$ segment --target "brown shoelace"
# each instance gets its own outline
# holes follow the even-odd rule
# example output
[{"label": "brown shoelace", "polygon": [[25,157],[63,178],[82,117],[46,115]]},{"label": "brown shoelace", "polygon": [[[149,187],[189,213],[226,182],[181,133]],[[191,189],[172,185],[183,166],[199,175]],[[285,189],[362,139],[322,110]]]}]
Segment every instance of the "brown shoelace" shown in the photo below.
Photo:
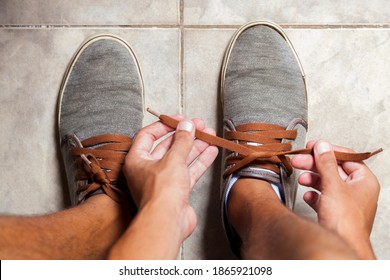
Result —
[{"label": "brown shoelace", "polygon": [[76,176],[76,180],[89,180],[91,183],[79,187],[77,191],[79,193],[84,192],[83,198],[87,198],[92,193],[100,188],[111,198],[115,201],[119,202],[123,200],[126,195],[125,190],[120,189],[118,186],[127,183],[122,173],[122,167],[124,163],[125,157],[131,146],[132,140],[127,136],[115,134],[105,134],[86,139],[82,141],[83,148],[76,147],[71,150],[72,155],[75,157],[76,164],[80,167]]},{"label": "brown shoelace", "polygon": [[[224,177],[250,164],[256,165],[265,169],[271,170],[279,174],[279,169],[278,165],[283,165],[288,175],[291,175],[293,170],[288,155],[299,154],[313,154],[313,149],[305,149],[291,150],[293,146],[289,143],[281,143],[281,139],[294,140],[297,135],[297,130],[289,130],[277,125],[262,123],[251,123],[237,126],[235,131],[230,131],[226,132],[226,139],[197,130],[195,134],[196,138],[215,146],[221,147],[238,154],[227,159],[227,166],[232,166],[224,172]],[[115,201],[120,202],[126,197],[126,192],[117,186],[127,183],[122,172],[125,157],[131,146],[132,140],[127,136],[115,134],[105,134],[98,136],[89,138],[82,141],[83,148],[75,147],[70,151],[75,158],[76,164],[80,167],[76,176],[76,180],[87,180],[91,183],[79,187],[78,193],[84,192],[83,197],[86,198],[92,193],[101,188],[110,197]],[[336,159],[340,161],[361,161],[369,158],[382,151],[382,148],[373,152],[359,153],[348,153],[335,151]],[[148,111],[159,118],[161,122],[170,127],[176,129],[178,121],[166,115],[160,115],[149,109]],[[257,143],[262,144],[258,146],[249,145],[246,142]]]},{"label": "brown shoelace", "polygon": [[[239,154],[236,156],[232,156],[227,159],[226,165],[231,167],[224,172],[224,177],[228,176],[234,172],[250,164],[252,164],[275,172],[280,173],[278,165],[283,165],[289,177],[293,173],[293,168],[287,155],[306,154],[313,154],[313,149],[309,148],[293,150],[291,143],[281,143],[281,139],[294,140],[297,136],[297,130],[287,130],[281,126],[264,123],[250,123],[237,126],[235,131],[226,131],[226,139],[196,130],[195,137],[211,145],[217,146]],[[336,159],[340,161],[363,161],[381,152],[382,148],[373,152],[357,153],[350,153],[335,151]],[[148,108],[148,112],[158,117],[162,123],[172,128],[176,129],[178,121],[166,115],[161,115]],[[247,142],[262,144],[258,146],[247,144]],[[233,140],[239,141],[237,144]]]}]

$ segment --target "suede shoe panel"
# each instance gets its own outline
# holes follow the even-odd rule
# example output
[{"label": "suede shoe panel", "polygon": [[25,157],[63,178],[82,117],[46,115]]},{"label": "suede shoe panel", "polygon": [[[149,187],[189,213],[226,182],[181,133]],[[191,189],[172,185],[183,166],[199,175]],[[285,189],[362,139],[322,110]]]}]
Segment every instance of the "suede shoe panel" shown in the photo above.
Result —
[{"label": "suede shoe panel", "polygon": [[300,68],[290,47],[278,32],[267,26],[255,26],[247,29],[239,36],[230,55],[225,78],[224,97],[224,118],[231,121],[236,125],[255,122],[262,122],[276,124],[286,127],[296,117],[307,121],[307,111],[305,86]]},{"label": "suede shoe panel", "polygon": [[76,134],[81,140],[98,135],[112,133],[127,135],[132,138],[142,125],[143,108],[142,99],[142,84],[139,78],[138,68],[128,50],[125,46],[113,40],[99,40],[92,43],[84,49],[73,66],[63,94],[60,119],[60,134],[61,138],[68,134]]}]

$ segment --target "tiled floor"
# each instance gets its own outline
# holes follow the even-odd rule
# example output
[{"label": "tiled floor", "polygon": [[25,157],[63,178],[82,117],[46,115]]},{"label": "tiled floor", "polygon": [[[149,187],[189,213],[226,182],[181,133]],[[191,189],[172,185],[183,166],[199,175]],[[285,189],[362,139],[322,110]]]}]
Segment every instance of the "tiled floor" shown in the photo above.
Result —
[{"label": "tiled floor", "polygon": [[[217,84],[221,61],[226,45],[236,28],[248,21],[258,19],[269,19],[282,25],[292,41],[300,57],[307,76],[309,101],[309,139],[324,139],[362,151],[383,147],[386,151],[367,162],[380,180],[382,188],[372,239],[378,258],[390,260],[390,221],[386,219],[390,213],[390,175],[388,168],[390,141],[390,29],[390,2],[386,0],[306,1],[272,1],[172,0],[158,1],[114,0],[86,1],[0,0],[0,132],[0,168],[1,172],[0,195],[0,213],[35,214],[56,211],[68,206],[67,190],[56,142],[55,116],[57,96],[63,73],[73,53],[84,39],[92,34],[109,32],[120,35],[133,46],[139,58],[145,79],[146,105],[167,114],[180,112],[205,119],[208,125],[220,131],[219,105],[217,95]],[[232,258],[223,237],[219,217],[218,192],[220,163],[216,163],[195,187],[191,199],[198,216],[198,226],[193,235],[184,242],[179,259],[219,259]],[[301,200],[303,189],[299,190],[296,212],[312,219],[315,215]],[[153,117],[146,115],[145,124],[154,121]]]}]

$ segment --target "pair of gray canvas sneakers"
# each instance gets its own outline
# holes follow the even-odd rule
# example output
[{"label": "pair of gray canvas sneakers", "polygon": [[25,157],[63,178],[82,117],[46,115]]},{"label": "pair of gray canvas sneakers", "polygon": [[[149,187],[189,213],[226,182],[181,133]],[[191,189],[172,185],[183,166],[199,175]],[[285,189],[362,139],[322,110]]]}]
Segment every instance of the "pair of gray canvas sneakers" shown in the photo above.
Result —
[{"label": "pair of gray canvas sneakers", "polygon": [[[100,35],[87,40],[76,52],[66,72],[61,86],[58,109],[60,143],[66,169],[72,205],[77,205],[92,195],[104,193],[117,200],[126,193],[128,197],[128,189],[121,170],[126,153],[131,144],[131,140],[141,128],[144,110],[144,90],[141,70],[133,49],[122,39],[112,35]],[[280,27],[273,23],[256,21],[242,26],[232,37],[224,56],[221,73],[221,98],[223,106],[224,137],[244,145],[272,150],[275,145],[285,145],[290,149],[303,148],[306,139],[307,123],[307,99],[304,73],[298,58],[289,40]],[[297,179],[294,173],[288,175],[282,163],[266,162],[254,162],[228,175],[224,174],[221,185],[221,210],[223,226],[233,251],[239,256],[240,239],[231,225],[227,213],[227,204],[230,190],[239,177],[253,178],[269,181],[283,203],[289,208],[293,209],[297,187]],[[298,136],[294,139],[274,138],[270,140],[271,144],[253,140],[245,141],[245,137],[231,138],[230,134],[234,132],[244,136],[259,133],[253,128],[238,132],[239,127],[258,123],[274,124],[288,130],[298,130]],[[223,161],[228,163],[227,170],[234,164],[229,159],[240,159],[240,155],[224,150]],[[270,163],[274,168],[266,168]]]}]

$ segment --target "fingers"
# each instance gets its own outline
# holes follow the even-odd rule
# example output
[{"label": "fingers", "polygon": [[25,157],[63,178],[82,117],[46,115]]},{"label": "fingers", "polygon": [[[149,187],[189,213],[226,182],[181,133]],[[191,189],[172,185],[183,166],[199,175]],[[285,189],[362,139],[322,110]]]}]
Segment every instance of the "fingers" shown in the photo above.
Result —
[{"label": "fingers", "polygon": [[[170,148],[173,142],[174,136],[175,135],[172,135],[170,136],[159,143],[154,149],[151,154],[155,159],[161,159],[167,152]],[[199,130],[204,130],[205,126],[205,124],[203,120],[197,119],[192,119],[193,123],[195,124],[195,128]],[[194,146],[197,145],[197,140],[195,140]]]},{"label": "fingers", "polygon": [[[187,165],[190,165],[193,161],[197,159],[197,157],[207,149],[210,145],[207,143],[201,140],[197,139],[195,139],[193,147],[190,152],[187,159]],[[202,131],[204,132],[212,135],[216,135],[216,133],[214,129],[210,128],[207,128]]]},{"label": "fingers", "polygon": [[[332,144],[332,146],[335,151],[348,152],[354,152],[354,150],[352,150],[352,149]],[[317,141],[313,140],[311,140],[307,142],[306,147],[309,148],[313,148]]]},{"label": "fingers", "polygon": [[218,154],[218,148],[215,146],[210,146],[205,149],[191,165],[189,168],[190,179],[190,183],[191,189],[200,178],[209,168],[212,164],[216,158]]},{"label": "fingers", "polygon": [[[191,121],[179,123],[176,133],[163,140],[151,151],[155,141],[173,131],[174,130],[158,122],[154,123],[140,130],[132,145],[133,155],[145,157],[149,159],[162,159],[170,150],[171,158],[173,154],[177,160],[182,159],[185,154],[187,154],[186,163],[188,166],[201,155],[192,169],[195,179],[198,180],[198,174],[203,174],[209,166],[209,162],[213,162],[218,152],[216,148],[209,149],[209,144],[203,141],[196,139],[194,141],[194,131],[193,126],[197,129],[204,131],[207,133],[214,135],[216,134],[214,130],[210,128],[204,129],[205,125],[203,120],[198,119],[194,119]],[[175,118],[182,121],[184,120],[184,116],[175,116]],[[190,129],[192,138],[185,136]],[[192,122],[192,126],[188,124]]]},{"label": "fingers", "polygon": [[[349,175],[358,170],[360,170],[363,168],[367,168],[365,164],[362,162],[338,162],[338,171],[340,178],[344,181],[348,180]],[[336,145],[331,145],[332,149],[335,151],[351,153],[355,152],[355,151],[349,148],[344,147]],[[304,169],[307,170],[311,170],[315,172],[319,172],[318,171],[315,165],[314,160],[308,160],[305,167],[309,167],[311,169]],[[318,141],[310,141],[306,144],[308,148],[313,148]],[[298,159],[296,160],[299,164],[303,159]]]},{"label": "fingers", "polygon": [[[297,155],[293,157],[291,163],[293,167],[298,169],[311,171],[313,172],[317,172],[315,165],[314,157],[311,155],[307,155],[303,154],[301,155]],[[317,141],[310,140],[312,141],[307,142],[306,147],[307,148],[313,148],[316,142]]]},{"label": "fingers", "polygon": [[340,182],[340,178],[338,170],[338,166],[337,161],[334,154],[333,148],[328,142],[322,141],[317,141],[314,146],[314,156],[316,168],[320,177],[321,177],[322,188],[329,186],[335,186]]},{"label": "fingers", "polygon": [[[173,131],[173,129],[165,125],[158,121],[147,126],[141,129],[136,136],[131,146],[130,153],[135,154],[138,156],[149,156],[150,151],[153,147],[155,141],[159,139],[168,133]],[[178,115],[173,117],[178,120],[183,120],[184,116]]]},{"label": "fingers", "polygon": [[371,172],[367,166],[362,162],[343,162],[342,164],[342,168],[345,173],[347,174],[347,178],[350,179],[357,179],[365,176]]},{"label": "fingers", "polygon": [[301,155],[297,155],[292,158],[291,163],[293,167],[298,169],[311,171],[316,172],[317,172],[315,165],[314,159],[312,155],[307,155],[303,154]]},{"label": "fingers", "polygon": [[311,140],[307,142],[306,147],[307,148],[313,148],[315,144],[317,141],[313,140]]},{"label": "fingers", "polygon": [[[188,167],[189,165],[190,185],[191,189],[202,175],[207,171],[214,161],[218,154],[218,148],[198,139],[193,140],[195,135],[193,127],[186,123],[187,121],[181,121],[178,126],[175,134],[166,139],[159,144],[151,154],[157,159],[163,158],[165,156],[171,160],[173,159],[182,162],[185,156],[187,156],[185,162]],[[208,128],[204,129],[204,122],[198,119],[194,119],[193,123],[196,129],[202,130],[208,134],[215,135],[216,133],[214,129]]]},{"label": "fingers", "polygon": [[167,152],[166,157],[174,161],[184,162],[185,163],[188,156],[192,148],[194,142],[195,132],[195,126],[193,122],[189,120],[183,120],[179,122],[179,123],[176,129],[176,134],[175,132],[174,140],[169,151]]},{"label": "fingers", "polygon": [[[311,172],[303,172],[298,178],[298,182],[300,185],[313,188],[319,191],[322,191],[321,179],[319,175],[317,173]],[[342,170],[342,167],[338,166],[338,169],[339,175],[343,181],[347,180],[349,176]]]},{"label": "fingers", "polygon": [[298,181],[299,184],[304,186],[313,188],[318,190],[321,191],[321,181],[319,176],[317,173],[309,172],[304,172],[299,176]]},{"label": "fingers", "polygon": [[318,208],[320,200],[320,194],[314,191],[309,191],[305,193],[303,197],[304,201],[315,211],[318,212]]},{"label": "fingers", "polygon": [[[293,157],[291,162],[293,167],[298,169],[311,171],[314,172],[318,172],[317,168],[316,167],[314,157],[311,155],[298,155]],[[342,164],[343,168],[339,167],[339,174],[342,179],[345,180],[352,171],[350,171],[348,167],[351,169],[359,167],[352,163],[343,162]],[[332,145],[334,151],[347,152],[355,152],[351,149],[335,145]],[[312,140],[307,143],[306,147],[309,148],[313,148],[314,146],[318,141],[314,141]],[[347,168],[344,168],[345,163]],[[358,164],[363,164],[364,166],[363,162]]]}]

